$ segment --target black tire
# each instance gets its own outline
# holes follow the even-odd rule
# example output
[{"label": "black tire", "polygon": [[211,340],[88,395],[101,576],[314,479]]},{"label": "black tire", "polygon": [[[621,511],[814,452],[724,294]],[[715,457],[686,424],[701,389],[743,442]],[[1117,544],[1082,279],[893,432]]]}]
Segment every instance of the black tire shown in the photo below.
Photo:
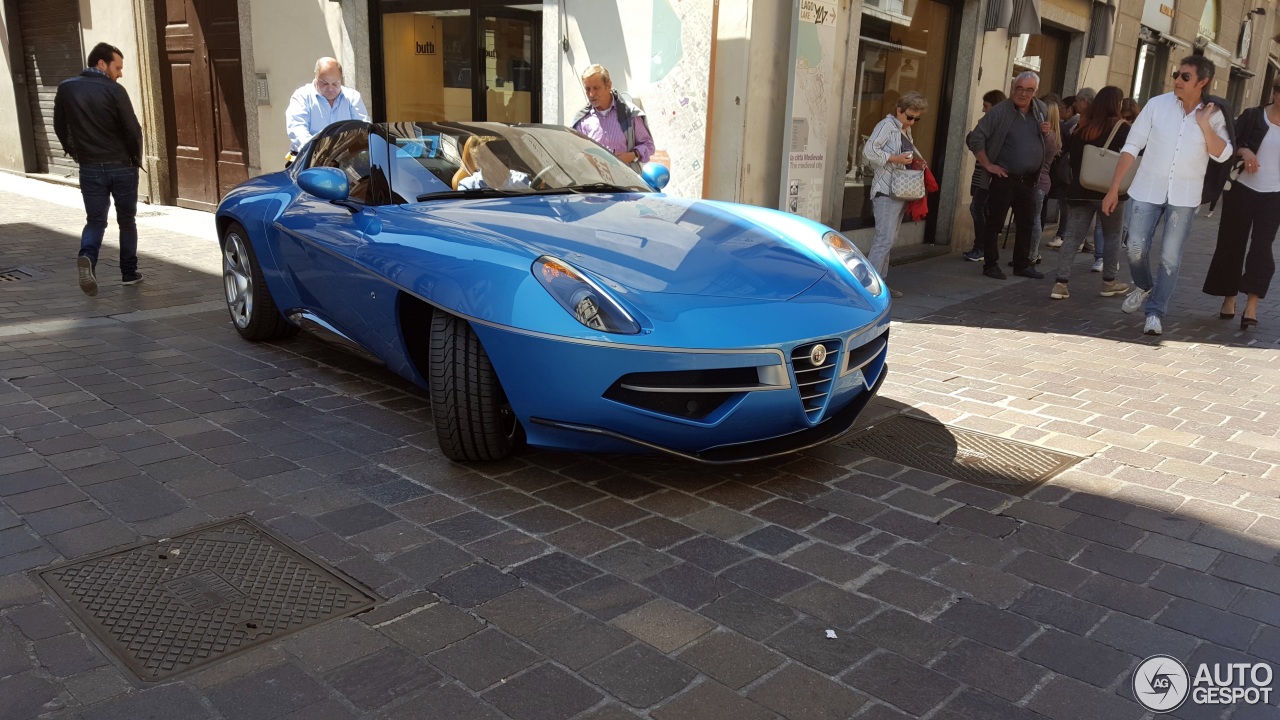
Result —
[{"label": "black tire", "polygon": [[435,312],[431,324],[430,357],[430,386],[433,417],[439,444],[445,456],[458,462],[499,460],[511,454],[521,443],[522,430],[508,402],[487,354],[469,323],[461,318],[442,312]]},{"label": "black tire", "polygon": [[286,320],[275,304],[264,279],[248,234],[240,224],[232,222],[226,229],[221,239],[223,262],[224,295],[232,322],[241,336],[254,341],[279,339],[295,334],[299,328]]}]

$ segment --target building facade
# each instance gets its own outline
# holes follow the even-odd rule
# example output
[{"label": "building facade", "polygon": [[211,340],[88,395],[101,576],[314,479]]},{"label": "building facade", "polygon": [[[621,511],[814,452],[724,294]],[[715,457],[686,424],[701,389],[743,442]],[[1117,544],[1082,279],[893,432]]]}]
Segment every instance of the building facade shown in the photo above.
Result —
[{"label": "building facade", "polygon": [[58,82],[80,70],[86,50],[99,41],[112,42],[126,54],[124,82],[142,119],[146,144],[143,193],[150,201],[210,209],[236,182],[281,167],[288,147],[283,118],[291,92],[311,79],[315,59],[330,55],[343,61],[346,84],[361,91],[375,120],[431,120],[565,123],[585,102],[579,75],[591,63],[609,67],[616,87],[633,95],[647,111],[661,160],[673,170],[669,193],[779,207],[841,229],[866,248],[874,232],[869,195],[870,169],[861,155],[866,136],[905,91],[923,92],[930,107],[914,130],[916,147],[941,181],[926,221],[904,224],[894,254],[937,253],[968,246],[973,238],[967,208],[973,159],[962,140],[980,116],[981,95],[992,88],[1008,91],[1013,76],[1026,69],[1041,74],[1041,93],[1073,94],[1078,88],[1116,84],[1141,102],[1170,88],[1169,71],[1185,54],[1204,54],[1219,68],[1212,90],[1241,108],[1265,99],[1280,67],[1275,0],[652,0],[545,0],[521,3],[454,0],[2,0],[0,20],[8,41],[0,87],[0,169],[74,181],[75,168],[52,137],[52,97]]}]

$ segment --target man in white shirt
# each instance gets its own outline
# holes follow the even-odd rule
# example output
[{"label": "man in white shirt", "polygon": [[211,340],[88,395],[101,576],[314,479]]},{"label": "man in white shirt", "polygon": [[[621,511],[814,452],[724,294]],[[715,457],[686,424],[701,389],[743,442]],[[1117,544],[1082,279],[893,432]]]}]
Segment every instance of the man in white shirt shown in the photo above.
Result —
[{"label": "man in white shirt", "polygon": [[359,92],[353,89],[342,86],[343,75],[341,64],[335,58],[323,57],[316,61],[313,81],[297,89],[291,97],[286,114],[286,127],[290,142],[290,153],[295,154],[316,134],[331,123],[354,119],[369,121],[370,117]]},{"label": "man in white shirt", "polygon": [[[1143,306],[1146,316],[1144,334],[1158,335],[1177,281],[1183,247],[1202,196],[1209,160],[1224,162],[1233,152],[1225,119],[1220,109],[1207,99],[1205,89],[1215,74],[1213,63],[1202,56],[1185,57],[1174,75],[1174,91],[1151,99],[1138,115],[1124,147],[1109,190],[1102,203],[1102,211],[1108,215],[1117,209],[1120,183],[1144,147],[1145,153],[1129,190],[1132,216],[1128,220],[1128,258],[1135,289],[1125,300],[1121,309],[1128,314]],[[1153,277],[1148,257],[1158,221],[1165,219],[1158,273]]]}]

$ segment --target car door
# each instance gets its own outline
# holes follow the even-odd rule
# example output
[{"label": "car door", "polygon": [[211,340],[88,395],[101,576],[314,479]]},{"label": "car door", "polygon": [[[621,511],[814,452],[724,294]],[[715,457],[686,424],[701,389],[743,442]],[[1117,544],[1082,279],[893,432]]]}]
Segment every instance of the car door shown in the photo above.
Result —
[{"label": "car door", "polygon": [[355,121],[329,127],[314,139],[307,167],[334,167],[346,173],[352,191],[347,201],[326,201],[302,191],[296,202],[277,219],[276,228],[281,234],[281,248],[286,269],[305,309],[378,357],[385,358],[399,334],[395,330],[395,289],[357,260],[365,249],[376,242],[382,226],[380,214],[390,202],[385,179],[386,143],[376,136],[371,149],[369,124]]}]

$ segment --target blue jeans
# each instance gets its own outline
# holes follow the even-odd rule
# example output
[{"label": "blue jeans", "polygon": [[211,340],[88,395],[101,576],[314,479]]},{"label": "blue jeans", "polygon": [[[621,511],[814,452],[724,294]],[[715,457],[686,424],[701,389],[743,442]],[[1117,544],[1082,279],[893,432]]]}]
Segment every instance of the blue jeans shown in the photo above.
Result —
[{"label": "blue jeans", "polygon": [[[1177,282],[1182,253],[1197,206],[1184,207],[1167,204],[1153,204],[1130,198],[1130,216],[1128,220],[1128,257],[1131,275],[1137,288],[1150,292],[1145,305],[1145,314],[1164,318]],[[1153,278],[1149,257],[1157,224],[1164,217],[1164,230],[1157,274]]]},{"label": "blue jeans", "polygon": [[875,236],[867,259],[882,278],[887,277],[890,254],[903,217],[906,201],[880,194],[872,199],[875,224]]},{"label": "blue jeans", "polygon": [[120,266],[122,276],[132,275],[137,269],[137,252],[138,236],[135,219],[137,210],[139,171],[133,166],[114,164],[85,163],[80,166],[80,187],[86,213],[86,223],[81,236],[80,256],[88,257],[96,268],[100,249],[106,232],[108,212],[114,199],[117,223],[119,228]]},{"label": "blue jeans", "polygon": [[[1094,256],[1095,260],[1104,259],[1104,231],[1101,222],[1096,222],[1094,226]],[[1117,208],[1117,212],[1123,211],[1121,208]],[[1102,217],[1099,210],[1099,218]],[[1116,242],[1119,242],[1117,237]]]}]

